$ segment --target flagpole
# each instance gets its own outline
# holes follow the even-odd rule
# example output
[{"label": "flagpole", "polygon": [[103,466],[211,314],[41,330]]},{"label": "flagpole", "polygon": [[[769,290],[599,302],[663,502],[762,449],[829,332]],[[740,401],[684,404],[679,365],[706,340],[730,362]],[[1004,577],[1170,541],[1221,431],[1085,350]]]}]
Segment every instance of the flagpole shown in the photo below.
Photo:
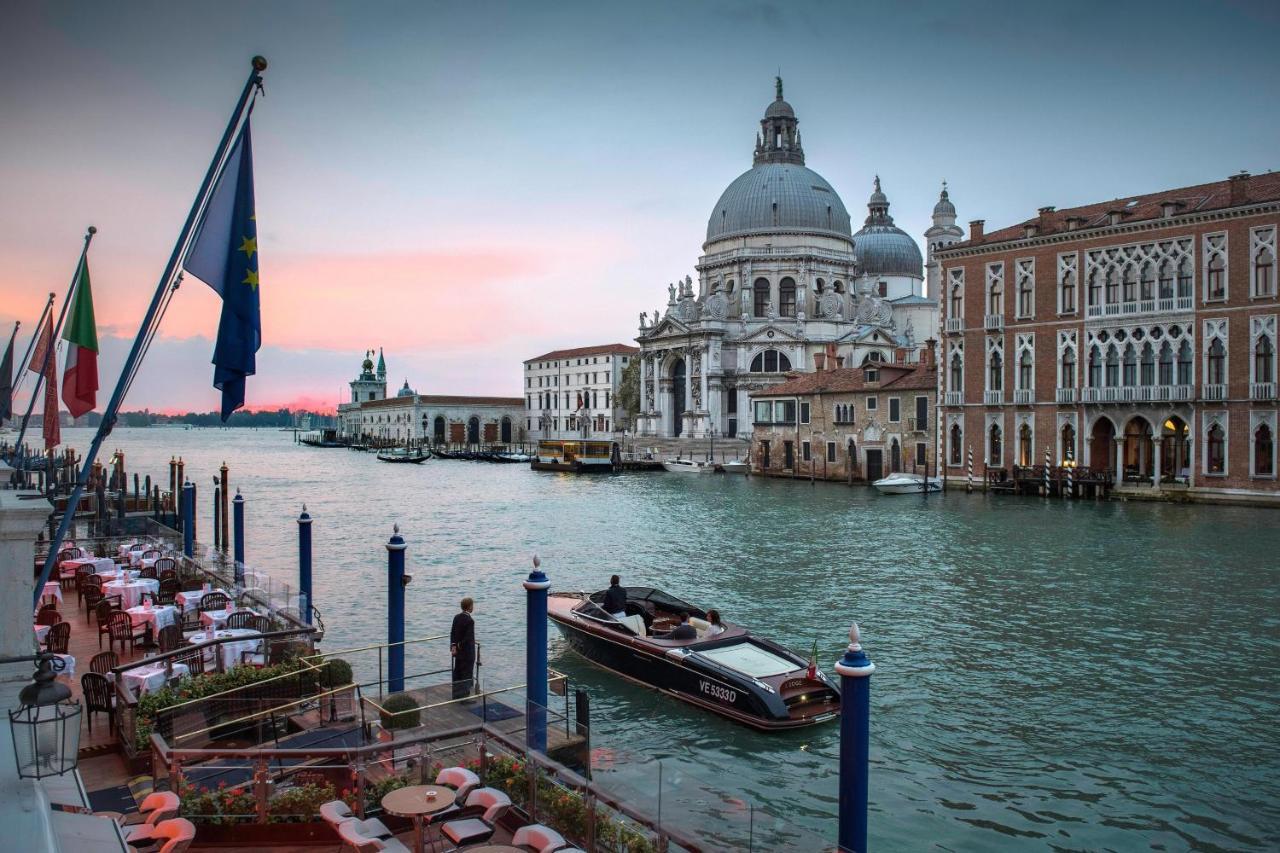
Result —
[{"label": "flagpole", "polygon": [[58,550],[70,526],[102,443],[113,427],[126,390],[142,356],[143,344],[148,338],[166,293],[175,275],[204,205],[222,165],[254,90],[262,81],[261,73],[267,68],[267,60],[256,55],[251,61],[252,68],[181,231],[120,374],[118,381],[89,448],[84,454],[82,467],[58,528],[53,537],[39,578],[33,590],[33,609],[38,605],[44,585],[48,581],[57,558]]},{"label": "flagpole", "polygon": [[[87,252],[97,229],[91,225],[87,230],[82,250],[62,305],[56,327],[52,331],[50,342],[43,361],[19,432],[18,440],[19,446],[25,434],[35,401],[39,395],[50,360],[54,359],[59,337],[76,285],[79,280],[86,261]],[[37,336],[41,335],[38,329]]]},{"label": "flagpole", "polygon": [[13,390],[15,394],[19,391],[27,372],[26,368],[45,319],[51,310],[56,294],[51,292],[41,315],[35,325],[35,331],[28,345],[27,351],[23,356],[18,374],[18,379],[14,384]]},{"label": "flagpole", "polygon": [[[10,376],[4,379],[9,384],[8,393],[10,396],[9,415],[9,419],[12,420],[12,408],[11,404],[12,400],[12,368],[13,364],[10,356]],[[12,346],[16,339],[16,335],[20,325],[20,320],[15,320],[14,328],[5,351],[11,353]],[[3,425],[4,416],[0,414],[0,425]],[[0,356],[1,362],[4,356]]]}]

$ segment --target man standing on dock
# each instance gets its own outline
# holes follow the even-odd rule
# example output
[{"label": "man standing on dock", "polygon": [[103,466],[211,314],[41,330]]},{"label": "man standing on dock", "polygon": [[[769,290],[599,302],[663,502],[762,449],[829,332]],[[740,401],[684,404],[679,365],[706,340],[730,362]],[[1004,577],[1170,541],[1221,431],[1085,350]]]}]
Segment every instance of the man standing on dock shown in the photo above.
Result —
[{"label": "man standing on dock", "polygon": [[457,699],[464,698],[472,694],[476,654],[474,620],[471,615],[474,605],[473,598],[466,597],[461,600],[461,612],[454,617],[451,629],[450,650],[453,660],[452,685],[452,698]]}]

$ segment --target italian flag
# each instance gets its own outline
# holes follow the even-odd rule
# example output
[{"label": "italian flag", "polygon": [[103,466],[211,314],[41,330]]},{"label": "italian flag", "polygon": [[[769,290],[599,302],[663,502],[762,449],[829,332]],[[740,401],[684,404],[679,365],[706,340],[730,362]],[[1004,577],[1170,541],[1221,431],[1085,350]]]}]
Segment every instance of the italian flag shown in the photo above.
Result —
[{"label": "italian flag", "polygon": [[68,343],[63,380],[62,398],[73,418],[78,417],[96,408],[96,392],[99,386],[97,365],[98,347],[87,257],[82,262],[70,312],[62,336]]}]

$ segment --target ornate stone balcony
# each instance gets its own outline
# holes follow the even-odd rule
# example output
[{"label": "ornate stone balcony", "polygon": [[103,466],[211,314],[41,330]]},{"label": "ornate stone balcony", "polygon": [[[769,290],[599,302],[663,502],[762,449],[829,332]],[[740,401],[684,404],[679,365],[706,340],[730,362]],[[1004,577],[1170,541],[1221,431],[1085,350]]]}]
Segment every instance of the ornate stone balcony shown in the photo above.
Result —
[{"label": "ornate stone balcony", "polygon": [[1059,404],[1074,404],[1077,400],[1077,395],[1075,387],[1069,387],[1065,388],[1056,388],[1056,402]]},{"label": "ornate stone balcony", "polygon": [[988,314],[984,316],[984,328],[988,331],[1001,331],[1004,327],[1004,320],[1002,314]]},{"label": "ornate stone balcony", "polygon": [[963,318],[957,317],[950,317],[945,320],[944,332],[949,333],[960,333],[963,328]]},{"label": "ornate stone balcony", "polygon": [[1219,383],[1204,383],[1202,387],[1201,395],[1202,399],[1210,401],[1218,401],[1225,400],[1227,396],[1227,385]]},{"label": "ornate stone balcony", "polygon": [[1113,318],[1166,313],[1188,312],[1194,309],[1194,298],[1190,296],[1155,299],[1149,299],[1091,305],[1087,305],[1085,311],[1086,319]]},{"label": "ornate stone balcony", "polygon": [[1031,405],[1034,401],[1034,389],[1014,389],[1014,405]]},{"label": "ornate stone balcony", "polygon": [[958,406],[963,405],[963,392],[959,391],[948,391],[944,393],[944,405],[949,406]]},{"label": "ornate stone balcony", "polygon": [[1004,401],[1003,390],[986,390],[984,393],[984,405],[1002,405]]},{"label": "ornate stone balcony", "polygon": [[1254,400],[1274,400],[1276,397],[1276,384],[1273,382],[1254,382],[1250,384],[1250,397]]}]

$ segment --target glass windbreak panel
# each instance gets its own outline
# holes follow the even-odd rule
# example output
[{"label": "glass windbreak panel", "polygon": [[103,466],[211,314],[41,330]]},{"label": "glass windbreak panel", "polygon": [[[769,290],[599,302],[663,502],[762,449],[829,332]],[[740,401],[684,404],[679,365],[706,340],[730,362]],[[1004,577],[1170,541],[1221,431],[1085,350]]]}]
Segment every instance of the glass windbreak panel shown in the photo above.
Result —
[{"label": "glass windbreak panel", "polygon": [[751,643],[743,642],[738,644],[705,650],[699,650],[697,654],[710,659],[717,664],[755,678],[762,678],[791,672],[799,668],[795,663]]}]

